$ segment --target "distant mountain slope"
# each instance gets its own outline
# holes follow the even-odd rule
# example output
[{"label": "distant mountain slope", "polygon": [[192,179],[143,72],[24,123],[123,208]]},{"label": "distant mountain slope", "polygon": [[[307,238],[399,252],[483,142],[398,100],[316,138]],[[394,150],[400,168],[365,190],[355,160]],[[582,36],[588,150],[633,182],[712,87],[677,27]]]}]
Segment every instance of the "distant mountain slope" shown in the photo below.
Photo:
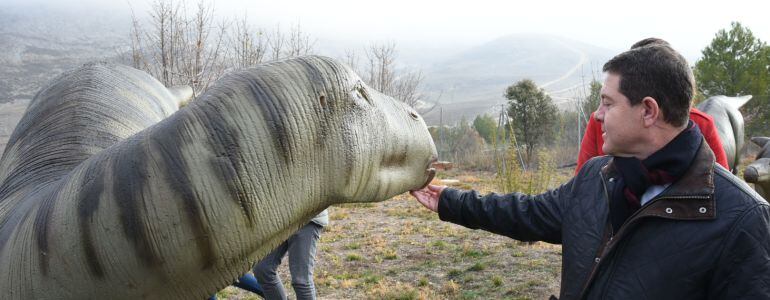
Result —
[{"label": "distant mountain slope", "polygon": [[130,21],[127,15],[123,16],[119,13],[82,8],[68,11],[47,8],[40,6],[18,6],[10,7],[0,5],[0,64],[4,67],[0,68],[0,103],[32,98],[45,83],[66,70],[74,68],[85,62],[114,57],[118,52],[118,47],[127,46],[128,32]]},{"label": "distant mountain slope", "polygon": [[1,158],[9,138],[17,124],[20,120],[29,103],[29,100],[21,100],[17,101],[5,103],[0,103],[0,156]]},{"label": "distant mountain slope", "polygon": [[[605,61],[615,52],[559,37],[539,35],[510,35],[466,49],[459,40],[453,47],[437,42],[426,41],[424,46],[415,44],[404,47],[402,55],[410,66],[421,66],[425,80],[423,87],[429,101],[437,101],[441,105],[423,115],[429,124],[438,124],[440,115],[444,117],[444,124],[455,124],[463,114],[470,120],[479,114],[486,112],[495,113],[505,101],[502,95],[506,86],[524,78],[532,79],[547,90],[557,104],[564,108],[572,106],[568,101],[582,91],[583,84],[587,84]],[[104,59],[113,60],[118,53],[127,48],[131,21],[128,10],[107,11],[88,7],[75,8],[68,11],[40,6],[5,6],[0,2],[0,72],[0,103],[29,99],[45,84],[59,74],[89,61]],[[319,50],[342,53],[342,49],[354,48],[355,42],[338,43],[324,40],[324,46],[319,45]]]},{"label": "distant mountain slope", "polygon": [[[583,84],[587,85],[595,74],[599,74],[601,65],[614,55],[615,51],[600,48],[568,39],[542,35],[512,35],[505,36],[465,51],[431,67],[425,71],[425,88],[429,95],[428,99],[438,99],[443,111],[443,124],[454,124],[464,115],[470,120],[480,113],[499,111],[500,105],[506,102],[502,95],[506,87],[524,78],[530,78],[548,91],[556,104],[568,109],[572,105],[570,100],[582,92]],[[429,124],[438,124],[441,109],[436,108],[424,115]]]}]

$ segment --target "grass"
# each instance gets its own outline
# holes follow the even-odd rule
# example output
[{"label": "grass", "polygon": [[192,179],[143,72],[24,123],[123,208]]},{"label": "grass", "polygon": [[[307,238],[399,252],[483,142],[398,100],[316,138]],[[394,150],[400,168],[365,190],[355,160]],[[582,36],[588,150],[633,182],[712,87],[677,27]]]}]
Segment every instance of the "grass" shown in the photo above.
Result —
[{"label": "grass", "polygon": [[483,271],[485,268],[486,270],[486,264],[481,262],[477,262],[472,265],[472,266],[468,268],[468,271]]},{"label": "grass", "polygon": [[346,258],[347,261],[358,261],[362,260],[362,258],[359,254],[353,253],[349,254],[348,254]]},{"label": "grass", "polygon": [[[436,214],[425,209],[411,197],[405,194],[380,203],[339,205],[330,208],[330,224],[321,235],[314,276],[319,299],[542,299],[558,293],[561,262],[561,246],[542,243],[522,243],[483,231],[470,229],[440,221]],[[494,173],[453,171],[446,178],[462,178],[464,182],[483,193],[498,190]],[[254,294],[229,286],[219,294],[221,299],[250,299]],[[290,297],[294,299],[286,259],[278,270]],[[562,170],[567,178],[572,170]],[[558,180],[552,180],[553,185],[559,185]]]}]

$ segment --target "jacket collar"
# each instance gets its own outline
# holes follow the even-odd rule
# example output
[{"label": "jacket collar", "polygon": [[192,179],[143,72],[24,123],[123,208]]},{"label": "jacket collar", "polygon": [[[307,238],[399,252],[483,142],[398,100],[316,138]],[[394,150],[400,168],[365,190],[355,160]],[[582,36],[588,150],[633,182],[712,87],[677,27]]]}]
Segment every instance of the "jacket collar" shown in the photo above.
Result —
[{"label": "jacket collar", "polygon": [[[636,217],[647,216],[655,216],[674,219],[691,220],[715,219],[714,181],[714,170],[715,156],[704,139],[691,165],[682,177],[673,183],[660,194],[654,198],[646,205],[642,207]],[[615,167],[613,158],[601,169],[604,179],[615,178],[620,176]]]}]

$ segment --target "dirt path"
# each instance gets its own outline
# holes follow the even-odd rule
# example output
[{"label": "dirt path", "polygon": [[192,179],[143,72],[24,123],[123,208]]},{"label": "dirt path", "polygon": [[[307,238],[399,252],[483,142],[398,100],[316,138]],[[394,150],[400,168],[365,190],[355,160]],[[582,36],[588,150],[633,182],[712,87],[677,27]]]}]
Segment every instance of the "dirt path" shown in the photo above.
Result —
[{"label": "dirt path", "polygon": [[578,63],[568,70],[560,77],[542,84],[540,86],[541,88],[545,88],[551,85],[559,82],[568,78],[578,71],[582,66],[588,62],[588,55],[585,53],[577,49],[566,44],[562,43],[563,46],[568,49],[579,55],[579,59]]}]

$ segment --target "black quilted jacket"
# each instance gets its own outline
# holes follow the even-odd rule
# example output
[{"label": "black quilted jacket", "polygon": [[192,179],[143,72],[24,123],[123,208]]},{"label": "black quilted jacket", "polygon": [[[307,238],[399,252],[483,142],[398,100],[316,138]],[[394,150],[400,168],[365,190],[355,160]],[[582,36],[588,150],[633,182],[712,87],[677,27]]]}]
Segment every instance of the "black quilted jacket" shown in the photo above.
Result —
[{"label": "black quilted jacket", "polygon": [[712,151],[703,143],[694,161],[684,176],[649,202],[633,215],[614,233],[609,221],[608,195],[615,189],[614,183],[619,176],[614,170],[611,157],[600,157],[590,160],[573,179],[555,190],[533,196],[515,193],[505,195],[491,194],[481,197],[476,192],[445,189],[441,195],[438,210],[441,219],[475,229],[482,229],[523,241],[542,241],[564,245],[560,299],[770,299],[770,205],[743,182],[724,169],[715,165]]}]

